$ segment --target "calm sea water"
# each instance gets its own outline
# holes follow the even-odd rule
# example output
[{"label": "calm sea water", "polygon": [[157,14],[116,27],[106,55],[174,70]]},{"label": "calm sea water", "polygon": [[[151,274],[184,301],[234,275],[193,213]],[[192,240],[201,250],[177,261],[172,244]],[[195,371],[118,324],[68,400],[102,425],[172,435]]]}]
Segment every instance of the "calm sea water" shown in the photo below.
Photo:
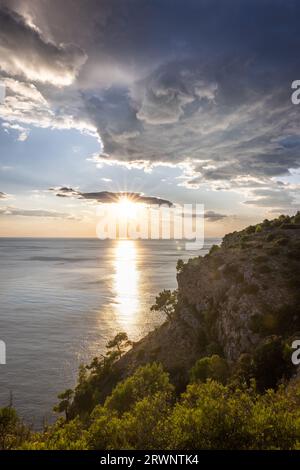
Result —
[{"label": "calm sea water", "polygon": [[159,290],[176,288],[176,263],[178,258],[184,259],[206,253],[213,243],[218,243],[219,239],[208,239],[200,253],[195,251],[189,252],[184,249],[184,242],[166,241],[102,241],[95,239],[0,239],[0,339],[6,342],[7,350],[7,365],[0,365],[0,406],[7,406],[11,392],[14,405],[22,416],[36,427],[40,427],[44,418],[50,420],[54,417],[51,411],[58,393],[75,384],[79,364],[88,362],[95,356],[104,352],[107,341],[120,331],[126,331],[130,339],[137,340],[163,321],[161,314],[148,312]]}]

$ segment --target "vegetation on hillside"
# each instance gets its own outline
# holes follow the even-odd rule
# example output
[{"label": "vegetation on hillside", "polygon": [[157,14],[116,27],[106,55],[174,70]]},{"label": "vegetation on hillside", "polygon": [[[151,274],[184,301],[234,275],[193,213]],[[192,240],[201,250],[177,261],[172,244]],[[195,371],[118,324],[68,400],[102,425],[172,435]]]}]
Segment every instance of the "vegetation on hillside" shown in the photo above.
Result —
[{"label": "vegetation on hillside", "polygon": [[[24,426],[17,422],[13,410],[3,409],[0,414],[0,441],[3,449],[12,448],[40,450],[51,449],[57,450],[96,449],[267,449],[300,449],[300,385],[296,382],[285,387],[281,385],[276,390],[270,389],[260,394],[253,380],[247,385],[243,380],[226,380],[224,364],[214,358],[208,368],[210,371],[203,374],[204,369],[198,366],[191,371],[191,381],[183,394],[176,395],[168,375],[159,364],[153,363],[140,368],[131,376],[118,384],[102,405],[98,404],[85,418],[76,417],[69,420],[61,418],[52,426],[45,428],[43,432],[24,432]],[[208,377],[213,374],[214,380]]]},{"label": "vegetation on hillside", "polygon": [[[134,368],[128,376],[120,366],[131,344],[125,332],[121,332],[108,342],[106,354],[96,358],[88,365],[80,367],[78,381],[74,390],[68,389],[59,395],[55,411],[63,415],[51,426],[46,426],[42,432],[34,432],[21,422],[12,406],[0,409],[0,449],[237,449],[300,449],[300,381],[295,374],[297,369],[291,362],[291,345],[300,330],[299,289],[299,260],[300,248],[299,237],[290,235],[300,228],[300,212],[293,217],[282,216],[225,236],[221,247],[213,246],[205,258],[177,262],[177,275],[186,277],[186,271],[190,269],[197,274],[197,265],[206,261],[211,268],[212,280],[226,279],[225,285],[232,285],[238,301],[243,295],[250,300],[258,297],[264,301],[265,279],[273,279],[274,259],[280,258],[281,273],[275,272],[276,282],[283,286],[287,296],[282,305],[263,304],[263,314],[251,314],[249,329],[255,340],[252,347],[232,361],[225,354],[217,333],[218,308],[210,301],[200,311],[185,299],[180,291],[163,290],[157,297],[151,310],[163,312],[169,325],[180,329],[186,319],[179,316],[182,311],[197,319],[197,330],[190,330],[198,344],[197,360],[181,374],[180,387],[177,380],[178,371],[167,371],[155,360],[139,367],[139,352],[135,357]],[[251,266],[251,276],[257,277],[257,282],[246,280],[240,263],[247,250],[243,268]],[[178,345],[160,344],[159,349],[171,347],[171,354]],[[232,256],[232,250],[239,252],[237,257]],[[233,312],[235,305],[232,301],[231,306]]]}]

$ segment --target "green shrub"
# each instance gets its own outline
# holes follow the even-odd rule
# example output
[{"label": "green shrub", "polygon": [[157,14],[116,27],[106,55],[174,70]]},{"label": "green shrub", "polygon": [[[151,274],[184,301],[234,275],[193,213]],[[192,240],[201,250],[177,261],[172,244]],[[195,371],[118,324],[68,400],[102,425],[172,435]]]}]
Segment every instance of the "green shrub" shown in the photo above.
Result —
[{"label": "green shrub", "polygon": [[184,266],[184,261],[182,259],[178,259],[177,262],[176,266],[176,270],[179,274],[181,272]]},{"label": "green shrub", "polygon": [[248,235],[243,235],[240,237],[240,241],[243,243],[246,242],[250,240],[250,236]]},{"label": "green shrub", "polygon": [[255,233],[256,227],[257,226],[251,226],[253,225],[249,226],[245,229],[245,230],[247,234],[251,234]]},{"label": "green shrub", "polygon": [[211,381],[204,384],[194,384],[189,386],[181,401],[176,405],[171,415],[169,424],[170,432],[170,448],[177,449],[288,449],[296,449],[299,433],[299,422],[294,418],[298,415],[297,411],[291,411],[291,400],[293,404],[293,409],[296,410],[298,401],[295,393],[290,395],[282,389],[277,392],[270,391],[263,395],[259,395],[254,388],[249,389],[243,388],[233,388]]},{"label": "green shrub", "polygon": [[293,217],[293,223],[296,224],[300,224],[300,213],[298,210],[297,214]]},{"label": "green shrub", "polygon": [[291,361],[290,355],[281,337],[275,336],[271,336],[264,339],[262,343],[255,349],[253,356],[253,370],[255,379],[256,379],[258,388],[262,391],[267,389],[276,387],[281,379],[285,379],[290,377],[293,371],[293,365]]},{"label": "green shrub", "polygon": [[220,250],[220,246],[215,244],[213,245],[212,245],[209,251],[209,255],[211,255],[216,252]]},{"label": "green shrub", "polygon": [[210,378],[218,381],[224,384],[228,378],[229,374],[229,368],[226,360],[215,354],[210,357],[206,357],[199,359],[191,369],[190,372],[190,380],[193,382],[201,381],[205,381]]},{"label": "green shrub", "polygon": [[[122,383],[124,387],[121,400],[128,394],[129,402],[120,411],[117,397],[120,391],[115,389],[105,404],[96,406],[88,420],[82,421],[78,418],[66,423],[61,419],[43,432],[32,434],[18,448],[40,450],[53,449],[57,450],[64,449],[118,450],[123,449],[162,450],[237,449],[295,449],[299,446],[300,426],[300,407],[299,382],[295,382],[287,388],[280,386],[277,391],[272,390],[262,393],[258,393],[254,382],[250,380],[249,385],[235,384],[225,385],[212,380],[189,385],[184,393],[175,402],[167,376],[159,365],[148,365]],[[243,357],[239,361],[246,375],[250,357]],[[127,385],[132,379],[135,384]]]},{"label": "green shrub", "polygon": [[120,413],[130,410],[134,403],[148,396],[152,396],[159,392],[163,392],[170,395],[173,393],[173,387],[170,383],[168,374],[164,372],[160,364],[153,363],[137,369],[135,373],[130,377],[117,385],[111,395],[105,400],[105,407]]},{"label": "green shrub", "polygon": [[21,446],[24,441],[29,438],[30,432],[28,427],[21,421],[16,412],[15,409],[9,406],[10,407],[6,407],[0,408],[0,450],[9,450]]}]

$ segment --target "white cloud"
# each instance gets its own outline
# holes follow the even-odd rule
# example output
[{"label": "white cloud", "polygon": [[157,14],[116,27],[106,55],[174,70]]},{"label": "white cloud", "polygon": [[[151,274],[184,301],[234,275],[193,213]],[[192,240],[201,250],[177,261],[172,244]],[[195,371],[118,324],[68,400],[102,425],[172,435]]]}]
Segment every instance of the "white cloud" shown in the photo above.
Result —
[{"label": "white cloud", "polygon": [[[181,13],[183,18],[178,31],[178,17],[172,9],[152,6],[145,22],[144,2],[136,1],[129,15],[127,2],[102,1],[100,9],[96,0],[70,2],[54,0],[50,2],[12,0],[5,3],[19,13],[1,9],[0,36],[1,67],[7,91],[5,102],[0,108],[0,117],[11,126],[20,126],[20,139],[25,139],[29,125],[60,128],[75,128],[98,137],[101,151],[90,158],[98,165],[123,165],[128,168],[142,168],[147,172],[157,165],[176,166],[182,169],[183,176],[181,185],[195,189],[205,185],[215,190],[223,189],[237,191],[244,194],[249,204],[281,203],[272,179],[284,175],[288,178],[290,171],[300,167],[299,109],[291,105],[288,94],[289,78],[296,65],[289,46],[297,37],[293,28],[281,28],[279,48],[274,46],[274,23],[253,26],[248,20],[246,5],[240,13],[237,30],[228,26],[234,20],[223,6],[216,19],[214,8],[201,2],[195,8],[182,7]],[[286,194],[286,202],[295,200],[292,187],[284,186],[279,191]],[[257,195],[256,188],[274,190],[277,195]],[[245,29],[247,41],[237,41]],[[293,24],[294,16],[289,16],[287,24]],[[258,12],[262,2],[256,2],[255,7]],[[219,35],[210,34],[218,26]]]},{"label": "white cloud", "polygon": [[29,129],[21,126],[18,124],[11,124],[7,122],[5,122],[1,124],[3,128],[8,131],[10,130],[17,131],[18,133],[17,141],[25,141],[28,137],[29,133]]},{"label": "white cloud", "polygon": [[6,206],[4,207],[0,207],[0,215],[5,216],[14,216],[31,217],[54,218],[59,218],[71,220],[78,220],[78,218],[68,213],[61,212],[49,210],[39,209],[22,209],[11,206]]},{"label": "white cloud", "polygon": [[86,56],[82,50],[77,46],[70,44],[56,44],[45,39],[37,28],[26,22],[25,18],[17,13],[5,8],[0,8],[0,69],[11,76],[22,76],[27,80],[45,83],[50,83],[57,86],[63,86],[70,85],[74,80],[79,70],[86,60]]}]

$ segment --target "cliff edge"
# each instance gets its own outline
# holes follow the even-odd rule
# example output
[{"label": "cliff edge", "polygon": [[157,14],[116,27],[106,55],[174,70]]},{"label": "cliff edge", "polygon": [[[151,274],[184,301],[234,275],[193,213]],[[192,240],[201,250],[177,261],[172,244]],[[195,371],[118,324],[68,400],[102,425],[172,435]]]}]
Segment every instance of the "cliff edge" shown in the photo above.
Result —
[{"label": "cliff edge", "polygon": [[184,264],[180,262],[177,275],[178,287],[177,303],[171,318],[132,347],[117,363],[117,368],[122,378],[132,373],[138,366],[155,361],[160,362],[177,384],[185,381],[189,370],[200,357],[219,353],[230,363],[238,360],[242,354],[250,353],[266,338],[272,335],[278,335],[286,339],[299,336],[300,326],[300,212],[293,217],[282,216],[272,221],[266,220],[262,223],[225,236],[220,247],[214,246],[206,256],[193,258]]}]

